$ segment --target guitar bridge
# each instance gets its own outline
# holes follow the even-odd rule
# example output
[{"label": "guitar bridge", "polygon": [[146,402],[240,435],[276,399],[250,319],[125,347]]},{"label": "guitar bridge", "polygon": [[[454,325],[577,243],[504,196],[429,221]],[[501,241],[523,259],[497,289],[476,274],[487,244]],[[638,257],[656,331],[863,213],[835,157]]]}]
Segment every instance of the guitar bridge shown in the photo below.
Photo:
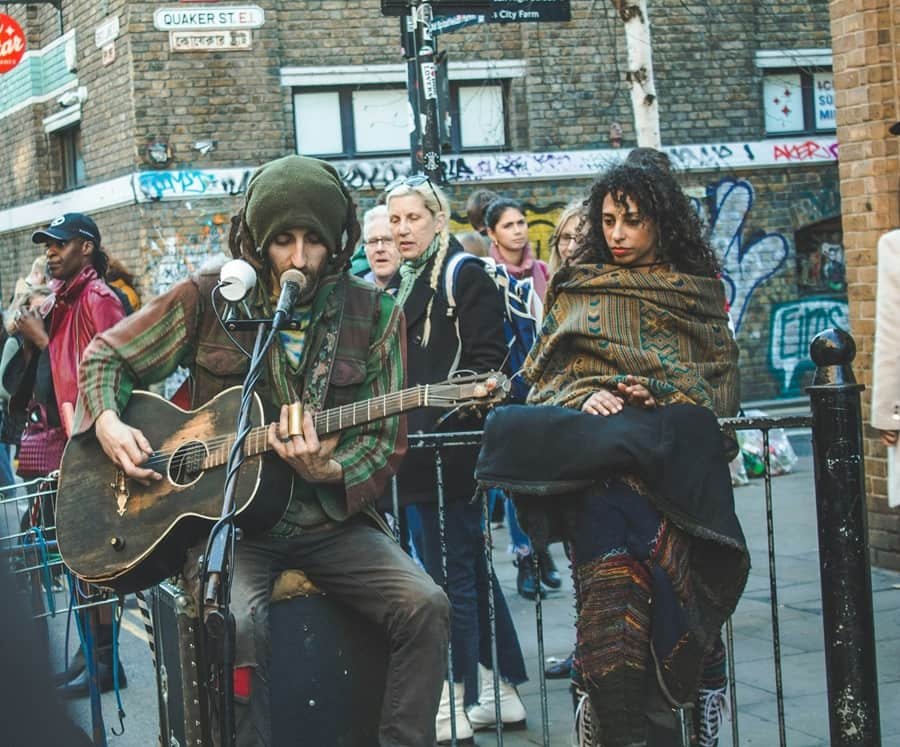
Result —
[{"label": "guitar bridge", "polygon": [[122,470],[117,470],[115,481],[109,484],[109,487],[113,489],[117,504],[117,512],[120,517],[126,513],[126,508],[130,495],[127,485],[127,478]]}]

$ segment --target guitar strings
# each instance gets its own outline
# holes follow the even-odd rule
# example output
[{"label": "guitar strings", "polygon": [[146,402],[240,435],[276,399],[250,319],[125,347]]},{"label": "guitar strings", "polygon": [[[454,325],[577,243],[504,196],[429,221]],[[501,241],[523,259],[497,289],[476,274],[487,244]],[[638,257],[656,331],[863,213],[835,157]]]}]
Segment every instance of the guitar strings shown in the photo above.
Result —
[{"label": "guitar strings", "polygon": [[[235,441],[235,435],[214,436],[205,441],[188,442],[171,450],[154,451],[147,460],[139,466],[148,467],[167,463],[172,456],[179,452],[184,456],[183,462],[200,459],[199,467],[210,453],[229,446]],[[334,409],[318,413],[313,417],[317,432],[319,427],[325,427],[337,417],[337,422],[342,422],[345,415],[349,419],[357,409],[371,411],[371,405],[367,406],[361,403],[352,403]],[[403,401],[404,397],[412,399],[414,394],[416,398],[426,390],[423,384],[412,389],[385,395],[378,404],[383,407]],[[459,398],[433,391],[428,391],[429,404],[444,406],[459,404]],[[266,432],[269,426],[255,426],[247,437],[255,440]]]}]

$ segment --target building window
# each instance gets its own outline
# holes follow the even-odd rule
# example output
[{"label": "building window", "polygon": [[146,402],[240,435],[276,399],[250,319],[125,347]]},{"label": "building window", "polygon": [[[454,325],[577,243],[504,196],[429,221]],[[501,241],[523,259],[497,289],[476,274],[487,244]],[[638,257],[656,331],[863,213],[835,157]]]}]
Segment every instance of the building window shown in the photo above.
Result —
[{"label": "building window", "polygon": [[763,78],[763,90],[766,134],[771,135],[834,132],[836,127],[832,71],[814,71],[782,70],[778,71],[767,71]]},{"label": "building window", "polygon": [[756,63],[763,73],[763,106],[765,121],[765,131],[767,135],[833,133],[836,128],[836,111],[830,50],[773,50],[756,52]]},{"label": "building window", "polygon": [[82,148],[80,126],[75,126],[57,131],[54,135],[59,147],[61,186],[63,190],[71,190],[84,186],[86,182]]},{"label": "building window", "polygon": [[451,88],[451,111],[454,103],[458,114],[453,120],[456,124],[458,139],[455,150],[476,149],[499,149],[507,146],[506,124],[503,87],[499,85],[476,85],[460,84]]},{"label": "building window", "polygon": [[[349,158],[409,152],[410,109],[406,88],[401,85],[341,86],[332,88],[294,89],[294,111],[297,152],[304,155]],[[465,81],[449,83],[450,151],[505,149],[508,145],[504,86],[501,81]]]}]

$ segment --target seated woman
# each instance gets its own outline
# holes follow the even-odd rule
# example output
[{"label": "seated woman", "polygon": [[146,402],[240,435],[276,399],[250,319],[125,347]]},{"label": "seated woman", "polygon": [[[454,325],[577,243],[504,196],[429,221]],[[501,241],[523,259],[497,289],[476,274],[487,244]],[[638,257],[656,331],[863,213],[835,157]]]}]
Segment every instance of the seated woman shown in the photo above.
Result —
[{"label": "seated woman", "polygon": [[[630,408],[649,410],[675,404],[699,405],[721,417],[734,415],[738,406],[737,348],[731,334],[717,260],[686,197],[671,175],[652,165],[611,168],[593,187],[586,203],[588,231],[579,251],[552,277],[542,332],[526,362],[525,375],[532,384],[529,404],[562,406],[613,420]],[[750,564],[735,517],[730,487],[699,499],[702,510],[692,514],[672,510],[671,501],[660,500],[658,475],[648,471],[633,474],[608,468],[602,477],[570,501],[573,513],[565,523],[571,541],[578,608],[575,672],[591,701],[603,747],[676,744],[674,708],[695,702],[701,689],[713,700],[722,697],[712,690],[724,686],[724,663],[718,629],[737,603]],[[728,546],[728,561],[716,567],[717,550],[708,548],[720,539],[699,517],[728,514],[733,530],[721,543]],[[688,422],[708,421],[718,442],[715,459],[726,459],[714,418],[691,406]],[[527,510],[519,512],[537,546],[542,533]],[[658,447],[636,439],[636,451]],[[543,498],[537,505],[561,505]],[[702,722],[699,727],[711,732],[714,725]],[[714,584],[703,574],[716,574]]]}]

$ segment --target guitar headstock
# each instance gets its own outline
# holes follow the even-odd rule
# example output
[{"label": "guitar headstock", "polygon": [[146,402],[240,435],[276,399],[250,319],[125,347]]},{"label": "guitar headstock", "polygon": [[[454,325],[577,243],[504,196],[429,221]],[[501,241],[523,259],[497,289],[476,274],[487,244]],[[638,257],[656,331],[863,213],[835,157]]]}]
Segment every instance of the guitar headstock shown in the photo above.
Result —
[{"label": "guitar headstock", "polygon": [[481,374],[460,373],[443,382],[428,385],[427,404],[431,406],[452,408],[463,407],[488,407],[500,404],[507,398],[511,387],[508,377],[501,372],[494,371]]}]

